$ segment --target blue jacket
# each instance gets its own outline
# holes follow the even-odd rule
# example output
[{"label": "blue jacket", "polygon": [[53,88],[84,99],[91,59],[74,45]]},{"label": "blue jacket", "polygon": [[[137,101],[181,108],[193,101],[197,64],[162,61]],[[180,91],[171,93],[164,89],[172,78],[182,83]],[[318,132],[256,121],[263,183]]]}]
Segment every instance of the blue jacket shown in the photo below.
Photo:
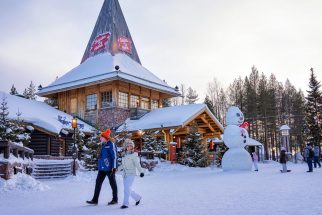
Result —
[{"label": "blue jacket", "polygon": [[115,144],[110,141],[106,142],[108,143],[103,143],[102,146],[100,153],[100,157],[98,161],[98,170],[101,171],[110,171],[114,168],[117,168],[117,148]]}]

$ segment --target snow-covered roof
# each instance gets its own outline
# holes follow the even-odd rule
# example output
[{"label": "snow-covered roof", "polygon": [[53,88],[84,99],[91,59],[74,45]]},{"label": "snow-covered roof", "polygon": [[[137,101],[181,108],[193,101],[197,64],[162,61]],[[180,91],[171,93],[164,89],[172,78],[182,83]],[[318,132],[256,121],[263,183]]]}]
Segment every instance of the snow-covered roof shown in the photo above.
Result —
[{"label": "snow-covered roof", "polygon": [[[59,134],[63,128],[64,129],[71,130],[71,122],[74,116],[69,115],[50,106],[43,102],[32,100],[27,99],[5,93],[5,92],[0,91],[0,102],[2,102],[2,98],[6,98],[9,114],[9,118],[15,120],[17,119],[17,114],[19,111],[22,115],[18,117],[24,122],[33,125],[52,133]],[[84,132],[92,132],[95,128],[91,126],[80,120],[78,120],[78,124],[80,129]]]},{"label": "snow-covered roof", "polygon": [[206,112],[212,119],[220,129],[223,133],[223,127],[222,125],[211,112],[205,104],[190,104],[192,105],[187,105],[167,107],[153,110],[142,117],[140,119],[136,120],[127,119],[124,124],[120,126],[117,130],[117,132],[121,132],[125,130],[130,131],[144,130],[162,128],[169,128],[182,126],[183,127],[189,123],[196,117],[204,112]]},{"label": "snow-covered roof", "polygon": [[[120,80],[141,85],[145,87],[153,89],[173,95],[179,95],[179,93],[165,82],[160,79],[148,70],[125,54],[119,53],[113,56],[107,52],[105,53],[96,55],[87,59],[85,62],[76,67],[60,78],[59,78],[48,86],[41,89],[37,94],[41,96],[49,94],[94,84],[102,83],[107,81]],[[119,65],[119,69],[117,72],[114,66]]]}]

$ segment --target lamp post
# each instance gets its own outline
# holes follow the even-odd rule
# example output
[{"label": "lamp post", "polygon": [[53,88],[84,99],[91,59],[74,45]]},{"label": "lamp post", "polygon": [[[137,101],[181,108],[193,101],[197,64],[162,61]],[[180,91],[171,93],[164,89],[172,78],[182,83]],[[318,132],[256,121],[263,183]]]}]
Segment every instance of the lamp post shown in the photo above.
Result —
[{"label": "lamp post", "polygon": [[140,164],[141,164],[142,150],[142,135],[143,133],[141,129],[137,132],[139,133],[140,141]]},{"label": "lamp post", "polygon": [[76,133],[77,123],[77,119],[75,116],[72,120],[72,127],[74,130],[74,139],[73,152],[72,156],[73,154],[72,158],[73,156],[73,175],[76,176],[76,158],[77,154],[76,151],[77,153],[76,146]]},{"label": "lamp post", "polygon": [[281,137],[281,142],[283,147],[285,147],[286,151],[289,152],[290,152],[289,136],[289,132],[290,128],[288,125],[283,125],[280,127]]}]

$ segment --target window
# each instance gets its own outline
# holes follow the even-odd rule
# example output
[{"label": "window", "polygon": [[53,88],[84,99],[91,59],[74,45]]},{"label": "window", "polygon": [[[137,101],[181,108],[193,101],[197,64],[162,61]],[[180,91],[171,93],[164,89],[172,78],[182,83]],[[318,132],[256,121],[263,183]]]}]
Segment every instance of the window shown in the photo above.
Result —
[{"label": "window", "polygon": [[138,107],[139,101],[139,96],[133,95],[131,95],[130,98],[130,106],[131,108],[135,108]]},{"label": "window", "polygon": [[87,95],[86,100],[86,109],[89,110],[95,110],[97,107],[97,94],[90,94],[92,95]]},{"label": "window", "polygon": [[144,97],[142,97],[141,100],[141,108],[144,109],[149,109],[149,99]]},{"label": "window", "polygon": [[151,109],[157,109],[159,105],[158,106],[159,101],[157,100],[152,100],[151,103]]},{"label": "window", "polygon": [[107,91],[102,93],[101,94],[102,108],[112,107],[113,106],[112,101],[112,91]]},{"label": "window", "polygon": [[70,113],[72,114],[76,114],[77,112],[77,98],[72,98],[70,101]]},{"label": "window", "polygon": [[119,92],[119,96],[118,103],[119,107],[128,108],[128,93]]}]

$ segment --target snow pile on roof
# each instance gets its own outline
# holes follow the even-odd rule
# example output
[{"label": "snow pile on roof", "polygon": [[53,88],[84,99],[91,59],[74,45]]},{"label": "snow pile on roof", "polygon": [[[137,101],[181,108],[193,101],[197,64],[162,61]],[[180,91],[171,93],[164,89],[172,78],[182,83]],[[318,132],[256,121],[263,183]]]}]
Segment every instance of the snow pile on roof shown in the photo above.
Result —
[{"label": "snow pile on roof", "polygon": [[[43,102],[32,100],[25,99],[20,97],[8,94],[0,91],[0,100],[5,97],[8,104],[9,112],[9,118],[15,120],[17,119],[17,115],[18,111],[23,114],[19,118],[25,122],[44,129],[55,134],[59,134],[62,129],[71,130],[71,122],[73,118],[72,116],[56,109],[50,106]],[[86,132],[91,132],[95,129],[93,127],[78,119],[79,126],[81,131]]]},{"label": "snow pile on roof", "polygon": [[26,191],[45,191],[51,188],[36,180],[30,176],[25,174],[19,173],[15,175],[10,179],[6,181],[2,179],[0,179],[0,192],[7,191],[15,190]]},{"label": "snow pile on roof", "polygon": [[[60,78],[58,79],[48,86],[41,89],[38,93],[38,95],[44,95],[48,93],[52,93],[64,90],[83,86],[95,83],[104,82],[110,80],[124,80],[129,82],[133,82],[144,86],[155,89],[175,95],[180,95],[175,89],[171,87],[165,82],[161,80],[148,70],[125,54],[119,53],[113,56],[107,52],[105,53],[96,55],[88,59],[83,63],[76,67]],[[120,67],[119,71],[114,70],[116,65]]]},{"label": "snow pile on roof", "polygon": [[117,129],[117,132],[122,132],[123,130],[132,131],[152,129],[160,128],[164,127],[165,128],[169,128],[173,127],[184,126],[188,123],[195,117],[205,111],[207,112],[220,128],[223,131],[223,127],[221,124],[213,115],[205,104],[190,104],[192,105],[187,105],[167,107],[158,109],[155,109],[148,113],[138,120],[132,120],[128,119],[124,124]]}]

